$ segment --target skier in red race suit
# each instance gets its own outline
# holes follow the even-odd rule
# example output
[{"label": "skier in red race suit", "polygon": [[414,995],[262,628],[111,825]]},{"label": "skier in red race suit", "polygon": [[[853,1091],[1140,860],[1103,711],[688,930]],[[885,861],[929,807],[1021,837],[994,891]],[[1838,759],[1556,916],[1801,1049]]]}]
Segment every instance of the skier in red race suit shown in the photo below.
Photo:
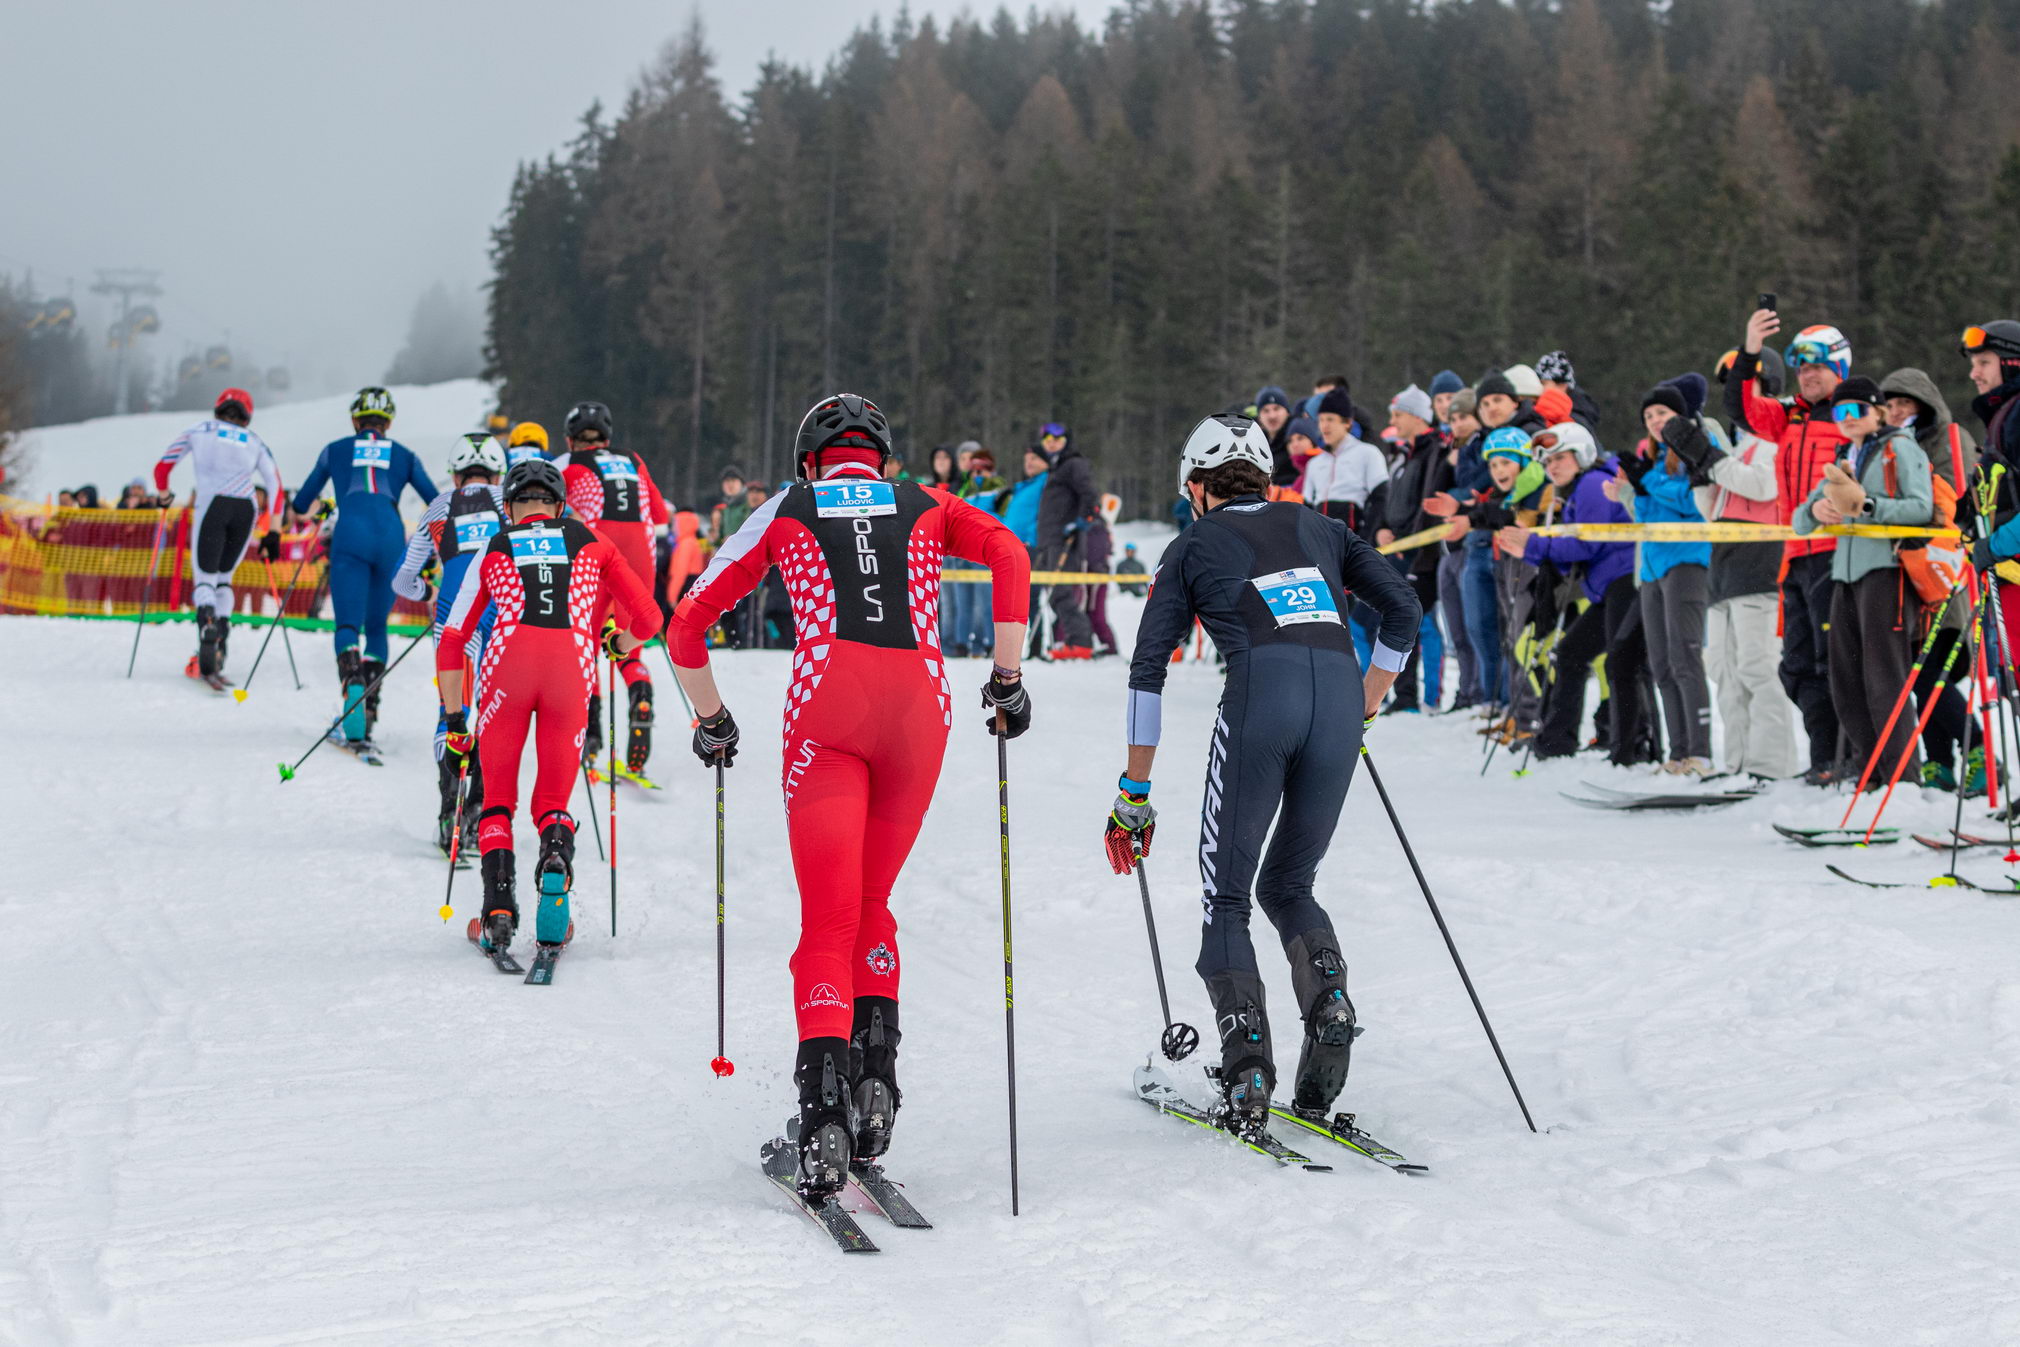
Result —
[{"label": "skier in red race suit", "polygon": [[623,625],[607,637],[611,657],[621,659],[657,631],[660,610],[613,546],[578,520],[560,517],[565,484],[555,464],[534,458],[509,469],[502,493],[510,521],[465,571],[436,652],[438,686],[447,721],[446,753],[460,759],[470,753],[473,730],[463,705],[465,648],[489,606],[496,604],[495,624],[480,656],[474,732],[481,761],[484,798],[479,823],[484,916],[471,924],[471,937],[487,954],[507,947],[518,925],[513,828],[521,753],[535,714],[537,767],[530,809],[540,836],[540,891],[536,938],[542,945],[562,945],[571,933],[566,892],[571,884],[575,821],[567,810],[580,760],[590,690],[595,686],[598,640],[593,634],[607,605],[614,605]]},{"label": "skier in red race suit", "polygon": [[896,1081],[899,961],[889,897],[937,785],[954,708],[937,627],[944,556],[979,557],[993,573],[996,666],[982,693],[990,730],[1014,737],[1029,726],[1030,706],[1018,669],[1027,618],[1029,563],[1024,545],[994,517],[946,491],[880,479],[892,442],[882,411],[862,397],[844,394],[823,399],[803,418],[794,452],[799,480],[758,508],[724,545],[678,607],[666,631],[677,672],[699,718],[693,746],[705,765],[733,760],[739,734],[709,669],[704,633],[776,565],[783,575],[795,620],[796,645],[785,710],[783,780],[791,850],[802,903],[802,934],[791,962],[800,1042],[795,1074],[800,1093],[799,1180],[803,1195],[823,1201],[844,1186],[852,1163],[868,1162],[886,1151],[900,1097]]},{"label": "skier in red race suit", "polygon": [[[609,409],[602,403],[584,402],[571,409],[564,424],[568,448],[557,460],[567,486],[566,502],[572,512],[612,544],[643,586],[649,590],[655,577],[654,532],[668,523],[671,514],[645,463],[632,452],[612,445],[613,422]],[[630,772],[643,772],[650,754],[650,728],[653,720],[652,685],[641,658],[635,654],[618,665],[629,694],[629,735],[625,757]],[[587,720],[592,729],[600,725],[600,700],[592,687]]]}]

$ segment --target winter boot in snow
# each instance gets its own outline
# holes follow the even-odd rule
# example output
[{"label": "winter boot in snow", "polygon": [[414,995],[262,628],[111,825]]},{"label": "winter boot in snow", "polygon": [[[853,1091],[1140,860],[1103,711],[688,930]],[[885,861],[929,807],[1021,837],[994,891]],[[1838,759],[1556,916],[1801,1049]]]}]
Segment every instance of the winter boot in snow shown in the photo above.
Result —
[{"label": "winter boot in snow", "polygon": [[582,750],[584,763],[593,771],[602,771],[606,765],[601,761],[605,743],[602,722],[602,699],[599,693],[590,693]]},{"label": "winter boot in snow", "polygon": [[849,1045],[844,1039],[829,1037],[801,1041],[795,1072],[801,1102],[796,1132],[799,1149],[799,1192],[816,1203],[839,1192],[846,1183],[854,1153],[856,1118],[847,1072]]},{"label": "winter boot in snow", "polygon": [[482,853],[481,864],[483,916],[471,919],[469,936],[487,955],[494,950],[508,948],[519,923],[515,889],[516,854],[509,848],[498,848]]},{"label": "winter boot in snow", "polygon": [[567,943],[572,937],[568,895],[572,885],[575,823],[571,816],[562,811],[552,811],[541,819],[540,852],[537,870],[540,895],[535,937],[542,945]]},{"label": "winter boot in snow", "polygon": [[1348,1074],[1352,1043],[1356,1033],[1355,1010],[1345,990],[1346,966],[1334,946],[1337,939],[1331,930],[1322,929],[1303,933],[1289,943],[1295,993],[1303,1010],[1305,1030],[1292,1103],[1295,1110],[1322,1119],[1343,1088]]},{"label": "winter boot in snow", "polygon": [[1239,970],[1214,974],[1206,980],[1221,1042],[1222,1060],[1217,1076],[1222,1092],[1222,1125],[1245,1139],[1259,1135],[1265,1128],[1276,1077],[1263,987],[1257,975]]},{"label": "winter boot in snow", "polygon": [[875,1160],[887,1152],[902,1095],[895,1080],[895,1063],[901,1035],[898,1025],[898,1004],[894,999],[878,996],[860,996],[855,1000],[853,1029],[850,1046],[850,1077],[854,1083],[854,1099],[858,1116],[854,1154],[857,1161]]},{"label": "winter boot in snow", "polygon": [[222,660],[219,648],[221,628],[214,607],[203,604],[197,611],[199,637],[198,670],[202,676],[209,677],[221,672]]},{"label": "winter boot in snow", "polygon": [[629,684],[629,737],[626,749],[626,765],[632,773],[642,773],[649,758],[651,747],[651,728],[653,721],[653,688],[649,679]]},{"label": "winter boot in snow", "polygon": [[345,739],[353,743],[362,742],[369,737],[369,729],[364,694],[364,680],[361,675],[361,655],[355,647],[339,653],[337,663],[343,699],[342,733]]}]

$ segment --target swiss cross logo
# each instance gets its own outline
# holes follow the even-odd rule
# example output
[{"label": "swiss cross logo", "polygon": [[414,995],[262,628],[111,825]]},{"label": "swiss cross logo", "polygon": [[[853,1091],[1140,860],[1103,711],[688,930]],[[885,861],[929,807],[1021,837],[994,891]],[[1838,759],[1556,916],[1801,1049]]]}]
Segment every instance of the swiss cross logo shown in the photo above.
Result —
[{"label": "swiss cross logo", "polygon": [[895,974],[898,964],[897,955],[880,941],[866,956],[867,965],[872,973],[879,976],[888,977]]}]

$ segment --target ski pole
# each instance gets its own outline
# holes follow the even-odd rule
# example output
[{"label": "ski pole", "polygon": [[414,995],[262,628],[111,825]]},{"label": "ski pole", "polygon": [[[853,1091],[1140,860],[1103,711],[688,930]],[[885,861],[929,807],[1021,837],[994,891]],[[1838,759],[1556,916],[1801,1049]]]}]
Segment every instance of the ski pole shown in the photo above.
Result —
[{"label": "ski pole", "polygon": [[137,658],[137,651],[151,596],[151,592],[158,568],[166,523],[170,508],[165,506],[161,510],[156,527],[140,605],[136,620],[136,628],[126,676],[131,679]]},{"label": "ski pole", "polygon": [[997,759],[999,783],[999,823],[1001,874],[1007,1084],[1012,1214],[1019,1214],[1016,1080],[1014,1053],[1014,982],[1012,952],[1012,892],[1010,860],[1009,803],[1007,779],[1007,716],[1000,708],[997,713]]},{"label": "ski pole", "polygon": [[1196,1050],[1199,1044],[1198,1031],[1190,1025],[1175,1022],[1171,1015],[1144,861],[1141,835],[1134,840],[1136,867],[1164,1026],[1159,1048],[1166,1058],[1174,1062],[1182,1060]]},{"label": "ski pole", "polygon": [[460,852],[461,827],[466,795],[469,765],[469,757],[464,755],[459,771],[456,808],[454,812],[454,828],[450,844],[448,873],[443,904],[438,912],[445,924],[453,917],[454,913],[450,902],[456,865]]},{"label": "ski pole", "polygon": [[614,938],[617,933],[617,812],[615,787],[617,778],[615,742],[617,725],[615,703],[616,661],[613,657],[608,663],[607,678],[608,689],[607,700],[609,728],[608,744],[609,762],[608,790],[609,840],[607,855],[610,884],[611,933]]},{"label": "ski pole", "polygon": [[[587,801],[587,813],[594,813],[594,793],[588,765],[585,761],[582,765],[582,771]],[[605,848],[601,832],[592,826],[590,831],[598,851],[599,860],[605,859]]]},{"label": "ski pole", "polygon": [[[323,743],[327,742],[329,733],[340,726],[347,712],[340,711],[323,733],[293,765],[277,764],[282,782],[294,779],[298,769]],[[420,642],[430,634],[430,629],[424,628],[381,673],[366,686],[363,695],[369,696],[412,651]]]},{"label": "ski pole", "polygon": [[[1939,701],[1941,692],[1963,643],[1953,643],[1938,673],[1934,689],[1921,710],[1891,774],[1881,801],[1862,841],[1869,844],[1873,833],[1909,760],[1913,757],[1916,745]],[[1884,736],[1875,751],[1876,755],[1884,749],[1885,741]],[[1913,686],[1915,675],[1911,673],[1909,687]]]},{"label": "ski pole", "polygon": [[1532,1133],[1537,1129],[1447,926],[1367,747],[1363,743],[1361,755],[1410,866],[1429,907],[1496,1057],[1516,1099],[1525,1121]]},{"label": "ski pole", "polygon": [[1940,622],[1932,622],[1928,635],[1924,638],[1910,669],[1903,687],[1879,735],[1873,750],[1869,756],[1839,825],[1841,829],[1846,828],[1871,775],[1880,761],[1885,746],[1913,690],[1915,684],[1942,629]]},{"label": "ski pole", "polygon": [[718,1053],[711,1063],[711,1069],[718,1078],[733,1075],[734,1065],[726,1055],[726,1029],[725,867],[726,845],[724,798],[724,761],[718,753],[715,769],[716,876],[716,938],[718,997]]},{"label": "ski pole", "polygon": [[[284,626],[286,603],[292,596],[301,573],[309,559],[307,549],[298,563],[285,591],[287,597],[280,600],[275,619],[263,641],[244,685],[234,691],[235,699],[240,702],[244,701],[273,636],[273,626]],[[287,645],[291,669],[295,669],[290,641]],[[301,687],[297,669],[295,675],[298,691]]]}]

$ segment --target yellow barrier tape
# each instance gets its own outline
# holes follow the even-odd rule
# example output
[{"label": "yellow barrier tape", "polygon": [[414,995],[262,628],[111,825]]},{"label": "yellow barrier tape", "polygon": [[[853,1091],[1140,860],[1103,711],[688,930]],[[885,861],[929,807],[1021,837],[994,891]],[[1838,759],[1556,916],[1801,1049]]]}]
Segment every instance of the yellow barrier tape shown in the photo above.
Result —
[{"label": "yellow barrier tape", "polygon": [[1443,540],[1451,525],[1449,521],[1404,537],[1397,539],[1376,549],[1383,555],[1390,555],[1419,547]]},{"label": "yellow barrier tape", "polygon": [[1959,529],[1893,525],[1823,526],[1808,534],[1799,534],[1790,526],[1723,521],[1713,522],[1561,524],[1537,527],[1529,531],[1540,537],[1569,537],[1589,541],[1679,542],[1737,542],[1782,541],[1815,537],[1921,538],[1956,539],[1961,536]]},{"label": "yellow barrier tape", "polygon": [[[1098,584],[1119,580],[1141,583],[1148,581],[1148,575],[1120,577],[1107,573],[1094,573],[1042,571],[1031,573],[1031,583],[1039,585],[1072,584]],[[945,569],[942,573],[943,582],[986,582],[993,580],[993,573],[985,569]]]}]

